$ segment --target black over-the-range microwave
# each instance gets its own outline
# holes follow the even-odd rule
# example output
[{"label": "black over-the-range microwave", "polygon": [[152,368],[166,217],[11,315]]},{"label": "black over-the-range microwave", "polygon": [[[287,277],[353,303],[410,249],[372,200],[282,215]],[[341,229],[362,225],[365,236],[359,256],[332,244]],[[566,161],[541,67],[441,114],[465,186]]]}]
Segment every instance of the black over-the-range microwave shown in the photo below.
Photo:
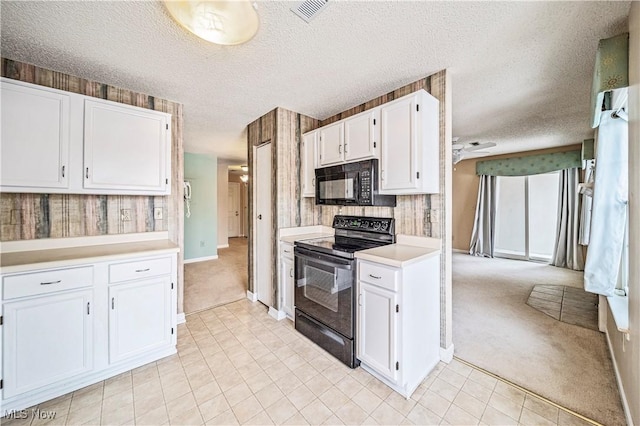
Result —
[{"label": "black over-the-range microwave", "polygon": [[316,195],[315,199],[317,205],[328,205],[385,206],[396,207],[396,195],[382,195],[378,193],[378,159],[371,159],[362,161],[315,169],[316,183]]}]

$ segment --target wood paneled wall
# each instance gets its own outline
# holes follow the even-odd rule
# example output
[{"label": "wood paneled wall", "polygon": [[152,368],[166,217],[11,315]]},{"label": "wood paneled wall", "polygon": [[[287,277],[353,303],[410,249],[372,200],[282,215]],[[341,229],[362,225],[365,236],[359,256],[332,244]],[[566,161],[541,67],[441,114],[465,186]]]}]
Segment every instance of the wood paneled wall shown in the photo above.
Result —
[{"label": "wood paneled wall", "polygon": [[[76,237],[158,231],[168,231],[170,240],[180,246],[178,270],[178,310],[182,313],[183,286],[182,250],[183,246],[183,204],[182,200],[183,162],[183,108],[181,104],[77,77],[9,59],[1,58],[1,76],[8,78],[66,91],[164,112],[172,114],[172,171],[171,196],[131,196],[109,195],[39,194],[0,193],[0,241],[8,241],[45,238]],[[132,214],[131,222],[120,222],[120,209],[130,209]],[[155,220],[153,212],[155,207],[163,207],[163,220]]]}]

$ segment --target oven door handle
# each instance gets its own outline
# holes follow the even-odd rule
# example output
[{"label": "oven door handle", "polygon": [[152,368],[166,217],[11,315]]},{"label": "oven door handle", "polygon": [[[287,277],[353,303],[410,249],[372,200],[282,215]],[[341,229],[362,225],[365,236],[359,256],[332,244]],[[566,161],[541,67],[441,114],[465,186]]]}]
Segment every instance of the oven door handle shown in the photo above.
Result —
[{"label": "oven door handle", "polygon": [[[326,260],[319,259],[315,257],[302,254],[300,252],[296,252],[294,256],[297,258],[322,265],[332,267],[343,269],[351,270],[352,266],[351,262],[347,261],[343,261],[342,260],[334,262]],[[343,264],[342,262],[347,262]]]}]

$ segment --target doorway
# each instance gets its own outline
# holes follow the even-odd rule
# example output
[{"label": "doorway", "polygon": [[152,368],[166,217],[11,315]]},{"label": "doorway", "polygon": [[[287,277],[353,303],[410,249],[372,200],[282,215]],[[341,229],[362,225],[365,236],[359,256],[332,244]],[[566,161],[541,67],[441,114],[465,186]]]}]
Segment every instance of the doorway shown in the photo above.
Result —
[{"label": "doorway", "polygon": [[241,184],[236,182],[229,182],[228,187],[228,201],[227,206],[228,210],[227,214],[228,220],[228,236],[229,238],[241,236],[241,213],[242,209],[241,202]]}]

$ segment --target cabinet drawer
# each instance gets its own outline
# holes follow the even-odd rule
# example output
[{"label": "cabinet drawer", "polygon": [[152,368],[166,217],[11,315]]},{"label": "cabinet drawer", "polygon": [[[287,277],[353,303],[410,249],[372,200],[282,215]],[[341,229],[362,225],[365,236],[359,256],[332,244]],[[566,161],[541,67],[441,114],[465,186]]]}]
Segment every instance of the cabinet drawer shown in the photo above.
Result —
[{"label": "cabinet drawer", "polygon": [[288,244],[281,244],[280,250],[280,254],[281,258],[284,258],[293,259],[294,255],[294,250],[292,245]]},{"label": "cabinet drawer", "polygon": [[93,286],[93,266],[83,267],[28,273],[18,275],[6,276],[3,279],[3,295],[4,300],[36,295],[45,294],[77,288]]},{"label": "cabinet drawer", "polygon": [[167,275],[171,274],[171,266],[172,262],[170,257],[165,258],[149,259],[139,260],[109,265],[109,282],[113,283],[162,275]]},{"label": "cabinet drawer", "polygon": [[359,280],[366,282],[394,291],[398,291],[398,270],[363,262],[359,262],[358,271]]}]

